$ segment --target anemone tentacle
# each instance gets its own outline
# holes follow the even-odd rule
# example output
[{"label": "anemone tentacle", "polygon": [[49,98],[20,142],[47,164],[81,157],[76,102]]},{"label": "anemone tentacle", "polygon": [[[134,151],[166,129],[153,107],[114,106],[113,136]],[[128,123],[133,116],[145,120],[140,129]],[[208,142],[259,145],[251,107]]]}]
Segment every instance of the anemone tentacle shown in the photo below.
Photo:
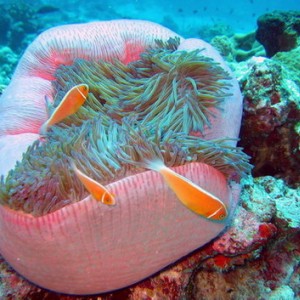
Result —
[{"label": "anemone tentacle", "polygon": [[[76,161],[76,165],[89,176],[104,184],[109,184],[126,175],[140,172],[147,167],[145,162],[157,159],[164,161],[167,166],[171,167],[178,166],[193,162],[201,162],[211,165],[223,172],[229,179],[233,174],[239,177],[250,171],[251,167],[248,163],[248,156],[243,153],[240,148],[228,146],[226,139],[206,141],[198,137],[172,131],[164,132],[158,124],[155,128],[141,124],[134,118],[125,118],[121,125],[111,119],[108,127],[105,119],[93,119],[85,122],[81,127],[74,126],[62,128],[56,125],[48,135],[46,143],[35,142],[24,155],[23,159],[1,184],[0,190],[2,203],[16,209],[22,209],[27,212],[36,215],[43,215],[69,204],[73,201],[67,199],[81,199],[88,194],[75,176],[71,166],[71,161]],[[39,202],[43,198],[43,203]]]},{"label": "anemone tentacle", "polygon": [[61,66],[56,72],[57,80],[54,84],[58,94],[55,100],[55,105],[59,105],[59,100],[71,86],[83,82],[87,82],[91,91],[86,105],[81,108],[76,116],[71,117],[69,123],[80,125],[85,120],[95,117],[99,114],[111,117],[121,122],[122,118],[135,115],[140,122],[156,124],[163,119],[171,128],[169,129],[187,133],[194,131],[203,131],[205,125],[210,126],[209,118],[214,116],[211,107],[218,108],[223,99],[230,95],[227,91],[230,86],[230,77],[227,72],[211,59],[201,55],[201,51],[197,50],[189,52],[176,50],[178,45],[172,39],[165,43],[157,41],[157,45],[163,45],[163,48],[153,47],[142,53],[140,59],[127,65],[117,60],[92,62],[81,59],[76,60],[72,66]]}]

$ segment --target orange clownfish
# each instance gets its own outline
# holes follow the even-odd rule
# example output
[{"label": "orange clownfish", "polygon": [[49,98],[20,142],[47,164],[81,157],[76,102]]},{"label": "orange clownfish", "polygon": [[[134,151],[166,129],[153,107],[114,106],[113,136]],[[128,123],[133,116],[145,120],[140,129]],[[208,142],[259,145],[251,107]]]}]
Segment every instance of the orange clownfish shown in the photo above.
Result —
[{"label": "orange clownfish", "polygon": [[106,187],[97,182],[76,168],[74,164],[72,165],[73,169],[75,173],[81,182],[89,192],[92,196],[94,199],[107,205],[115,205],[115,199],[113,195],[108,191]]},{"label": "orange clownfish", "polygon": [[228,211],[226,205],[218,198],[194,183],[188,179],[176,173],[176,172],[164,165],[163,161],[157,160],[156,161],[148,162],[146,167],[160,173],[163,177],[165,181],[172,190],[176,195],[181,202],[188,208],[197,214],[209,219],[216,221],[221,221],[225,219],[228,215]]},{"label": "orange clownfish", "polygon": [[78,110],[84,103],[87,97],[89,90],[89,89],[88,85],[84,84],[79,84],[70,89],[59,104],[50,117],[42,126],[40,131],[42,135],[43,134],[47,131],[48,127],[52,126],[57,123],[61,122],[62,120],[78,111]]}]

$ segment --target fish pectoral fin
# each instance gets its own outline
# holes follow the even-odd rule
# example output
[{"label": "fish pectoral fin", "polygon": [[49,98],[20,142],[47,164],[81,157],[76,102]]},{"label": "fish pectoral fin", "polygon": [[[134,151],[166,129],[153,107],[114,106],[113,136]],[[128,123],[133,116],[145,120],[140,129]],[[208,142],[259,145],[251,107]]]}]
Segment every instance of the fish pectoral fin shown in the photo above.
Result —
[{"label": "fish pectoral fin", "polygon": [[171,169],[165,166],[159,171],[165,180],[168,185],[176,195],[181,202],[188,208],[194,212],[208,219],[219,221],[227,217],[227,209],[224,203],[219,199],[215,196],[211,194],[207,191],[194,183],[188,179],[175,172]]},{"label": "fish pectoral fin", "polygon": [[114,205],[116,204],[114,195],[108,191],[108,189],[104,186],[79,170],[73,165],[73,168],[75,173],[81,182],[89,192],[94,199],[106,205]]}]

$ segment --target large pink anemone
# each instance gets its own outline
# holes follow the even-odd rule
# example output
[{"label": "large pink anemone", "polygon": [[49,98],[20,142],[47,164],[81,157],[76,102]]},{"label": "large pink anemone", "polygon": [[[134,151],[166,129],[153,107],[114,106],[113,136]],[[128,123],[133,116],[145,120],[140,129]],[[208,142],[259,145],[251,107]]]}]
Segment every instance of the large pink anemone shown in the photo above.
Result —
[{"label": "large pink anemone", "polygon": [[[18,272],[31,281],[43,287],[64,293],[79,294],[91,294],[114,290],[134,283],[156,272],[213,239],[227,226],[227,222],[213,222],[197,215],[182,205],[176,198],[175,194],[168,188],[159,174],[152,171],[144,171],[111,182],[106,187],[116,195],[117,204],[113,207],[101,205],[89,196],[79,201],[42,216],[37,217],[9,207],[4,204],[0,206],[0,252],[5,258]],[[41,34],[28,48],[21,59],[10,84],[6,89],[0,99],[0,172],[5,178],[30,145],[40,138],[39,133],[40,128],[47,118],[45,96],[54,98],[53,82],[56,70],[62,65],[70,65],[77,59],[114,61],[115,57],[125,64],[139,59],[139,55],[150,46],[154,46],[156,39],[167,41],[171,36],[180,38],[179,50],[191,51],[195,49],[203,49],[201,54],[213,59],[232,76],[230,91],[218,108],[210,108],[209,123],[199,135],[206,140],[221,138],[238,138],[242,108],[242,98],[236,81],[218,53],[208,44],[198,39],[184,39],[162,26],[146,21],[119,20],[114,21],[56,27]],[[208,164],[196,162],[174,167],[175,170],[221,199],[230,209],[231,215],[238,200],[239,186],[226,178],[223,173]],[[235,146],[236,141],[230,140],[227,145]]]}]

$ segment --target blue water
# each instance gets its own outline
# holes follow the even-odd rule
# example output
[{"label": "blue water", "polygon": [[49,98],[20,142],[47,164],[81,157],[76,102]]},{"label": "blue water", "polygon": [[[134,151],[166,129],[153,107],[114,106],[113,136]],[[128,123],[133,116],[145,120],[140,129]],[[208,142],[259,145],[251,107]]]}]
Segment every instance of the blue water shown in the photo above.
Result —
[{"label": "blue water", "polygon": [[[0,1],[2,17],[11,17],[5,9],[9,9],[10,5],[15,5],[19,10],[20,20],[14,15],[11,26],[20,26],[19,22],[26,23],[26,17],[28,22],[35,22],[38,24],[35,28],[37,32],[23,32],[33,35],[50,27],[62,24],[69,23],[87,22],[94,20],[107,20],[123,18],[151,20],[166,26],[185,37],[199,37],[208,40],[212,37],[206,32],[210,30],[210,34],[221,34],[244,33],[256,30],[256,21],[259,15],[276,10],[300,10],[300,0],[252,0],[226,1],[222,0],[198,1],[189,0],[181,1],[160,0],[130,1],[119,0],[101,1],[97,0],[91,1],[74,0],[30,1]],[[37,13],[38,9],[45,5],[51,5],[59,10],[46,13]],[[1,43],[5,43],[5,32],[6,28],[0,24],[0,33],[3,37]]]}]

